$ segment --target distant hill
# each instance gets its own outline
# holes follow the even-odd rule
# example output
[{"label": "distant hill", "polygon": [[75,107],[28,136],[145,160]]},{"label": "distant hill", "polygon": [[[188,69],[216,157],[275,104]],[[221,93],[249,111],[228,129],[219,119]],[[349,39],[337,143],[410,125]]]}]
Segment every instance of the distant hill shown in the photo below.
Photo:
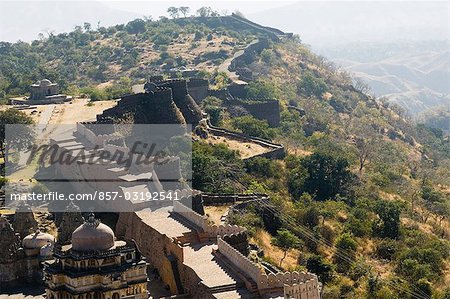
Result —
[{"label": "distant hill", "polygon": [[[386,97],[405,108],[410,114],[416,116],[436,107],[450,107],[450,85],[448,84],[450,76],[450,52],[446,42],[428,42],[428,47],[424,41],[420,43],[406,43],[402,46],[395,44],[356,44],[348,45],[339,49],[328,49],[321,51],[329,58],[369,84],[374,95]],[[352,49],[347,51],[344,49]]]},{"label": "distant hill", "polygon": [[94,29],[100,21],[100,26],[109,26],[130,21],[143,15],[121,10],[113,9],[102,3],[97,1],[84,1],[80,2],[76,1],[2,1],[0,4],[0,41],[15,41],[19,40],[30,41],[38,38],[38,33],[54,32],[58,33],[70,31],[77,25],[81,25],[85,22],[91,23]]}]

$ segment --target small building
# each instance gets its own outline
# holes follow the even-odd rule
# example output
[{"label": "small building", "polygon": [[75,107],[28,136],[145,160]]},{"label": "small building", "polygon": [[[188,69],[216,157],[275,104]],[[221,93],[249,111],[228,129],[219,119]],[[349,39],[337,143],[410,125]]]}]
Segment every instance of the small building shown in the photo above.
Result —
[{"label": "small building", "polygon": [[47,79],[43,79],[31,85],[31,95],[30,99],[33,100],[41,100],[45,99],[49,96],[59,95],[59,89],[58,84],[54,83]]},{"label": "small building", "polygon": [[46,286],[46,298],[54,299],[58,298],[77,299],[110,299],[129,298],[148,299],[147,285],[148,281],[147,274],[147,265],[134,242],[116,241],[114,233],[107,225],[101,223],[91,214],[86,222],[75,230],[72,235],[72,243],[64,246],[55,245],[54,255],[55,261],[45,263],[44,271]]},{"label": "small building", "polygon": [[66,95],[59,93],[59,88],[57,83],[53,83],[47,79],[43,79],[31,85],[31,95],[28,102],[32,102],[36,104],[43,103],[41,104],[54,103],[62,103],[71,99]]}]

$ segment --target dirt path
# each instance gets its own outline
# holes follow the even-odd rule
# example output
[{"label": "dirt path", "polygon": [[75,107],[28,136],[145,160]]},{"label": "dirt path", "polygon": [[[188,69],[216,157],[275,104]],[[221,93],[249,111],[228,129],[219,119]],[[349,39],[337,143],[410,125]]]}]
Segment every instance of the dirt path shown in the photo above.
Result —
[{"label": "dirt path", "polygon": [[[236,72],[230,72],[229,68],[233,60],[244,54],[245,49],[243,49],[236,52],[235,52],[233,56],[227,59],[218,67],[218,71],[221,72],[225,72],[230,79],[231,80],[236,84],[246,84],[246,82],[239,79],[239,75],[236,74]],[[257,38],[256,40],[252,41],[247,47],[251,46],[259,41]]]},{"label": "dirt path", "polygon": [[113,100],[107,101],[100,101],[92,102],[92,105],[88,105],[89,99],[75,99],[70,102],[62,104],[57,106],[51,119],[49,123],[52,124],[76,124],[77,122],[90,121],[95,120],[97,115],[102,113],[105,110],[116,106],[117,101]]}]

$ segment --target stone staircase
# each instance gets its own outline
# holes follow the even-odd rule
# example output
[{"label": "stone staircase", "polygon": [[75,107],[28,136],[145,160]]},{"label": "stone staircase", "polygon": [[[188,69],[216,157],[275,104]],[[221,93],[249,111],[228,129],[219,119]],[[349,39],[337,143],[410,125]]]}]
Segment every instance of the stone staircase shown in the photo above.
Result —
[{"label": "stone staircase", "polygon": [[[230,284],[213,287],[207,288],[209,289],[211,293],[215,294],[216,293],[220,293],[224,292],[233,291],[237,290],[239,288],[238,283],[232,283],[234,284]],[[242,283],[240,283],[239,284],[242,288]]]},{"label": "stone staircase", "polygon": [[245,287],[249,292],[254,294],[258,293],[258,287],[256,283],[249,277],[244,273],[231,264],[229,260],[223,255],[220,252],[216,251],[212,254],[217,258],[219,266],[227,272],[232,273],[233,276],[238,278],[240,282],[238,287]]}]

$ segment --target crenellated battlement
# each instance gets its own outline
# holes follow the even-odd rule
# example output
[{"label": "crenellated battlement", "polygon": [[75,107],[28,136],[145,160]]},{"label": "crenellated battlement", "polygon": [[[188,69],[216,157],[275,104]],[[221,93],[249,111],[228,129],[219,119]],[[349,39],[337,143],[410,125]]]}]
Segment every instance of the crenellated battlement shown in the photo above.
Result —
[{"label": "crenellated battlement", "polygon": [[175,201],[173,205],[173,212],[182,217],[188,221],[196,225],[202,231],[198,232],[202,235],[200,237],[204,239],[214,239],[218,236],[231,235],[239,234],[245,232],[246,228],[235,225],[218,225],[210,223],[206,216],[202,216],[184,205],[180,201]]},{"label": "crenellated battlement", "polygon": [[228,259],[231,263],[249,276],[257,284],[259,293],[263,294],[268,291],[273,291],[277,289],[283,290],[284,294],[293,296],[284,298],[297,298],[320,299],[320,284],[316,275],[312,273],[295,271],[275,274],[271,273],[267,275],[264,271],[262,266],[252,261],[241,253],[222,238],[218,237],[217,241],[218,247],[218,251]]}]

